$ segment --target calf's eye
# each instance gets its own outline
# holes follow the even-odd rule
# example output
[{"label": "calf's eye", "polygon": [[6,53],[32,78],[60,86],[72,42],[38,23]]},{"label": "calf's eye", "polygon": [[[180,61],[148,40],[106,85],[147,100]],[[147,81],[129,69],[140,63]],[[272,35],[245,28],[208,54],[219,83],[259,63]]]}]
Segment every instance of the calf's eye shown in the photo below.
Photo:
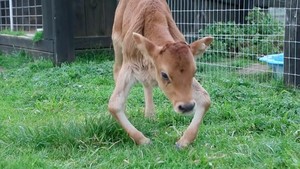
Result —
[{"label": "calf's eye", "polygon": [[168,81],[169,81],[169,78],[167,74],[163,72],[161,72],[162,79]]}]

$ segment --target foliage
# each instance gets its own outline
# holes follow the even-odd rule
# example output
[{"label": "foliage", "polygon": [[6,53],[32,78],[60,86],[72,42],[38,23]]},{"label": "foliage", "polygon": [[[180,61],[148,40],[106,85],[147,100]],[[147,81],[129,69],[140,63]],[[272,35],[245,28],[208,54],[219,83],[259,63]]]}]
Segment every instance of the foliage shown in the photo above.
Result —
[{"label": "foliage", "polygon": [[42,40],[43,38],[43,31],[37,31],[33,37],[32,39],[34,43],[36,43]]},{"label": "foliage", "polygon": [[[283,87],[281,83],[271,81],[272,87],[266,88],[262,86],[270,86],[270,78],[262,78],[258,81],[250,77],[241,78],[236,74],[227,70],[219,71],[212,67],[206,67],[206,73],[211,75],[204,78],[203,85],[211,95],[212,105],[205,117],[196,140],[191,146],[183,150],[177,150],[174,144],[191,120],[191,117],[185,117],[174,114],[171,104],[158,88],[154,90],[154,98],[157,114],[155,119],[145,119],[143,115],[144,99],[142,86],[138,85],[132,88],[126,108],[128,116],[135,126],[151,138],[153,143],[147,146],[136,146],[107,111],[107,104],[115,84],[112,77],[113,57],[109,52],[99,53],[82,54],[78,60],[71,64],[64,64],[60,67],[54,67],[51,61],[45,60],[34,60],[23,54],[0,56],[0,66],[6,70],[0,74],[0,168],[136,168],[300,168],[300,162],[300,108],[300,91]],[[203,77],[204,72],[198,72],[197,76]]]},{"label": "foliage", "polygon": [[[255,34],[268,35],[272,35],[278,33],[282,33],[284,28],[282,24],[274,18],[268,13],[266,13],[260,10],[260,8],[254,8],[252,12],[250,12],[246,18],[246,21],[251,25],[248,30],[250,33],[248,34]],[[252,29],[251,27],[252,25]]]},{"label": "foliage", "polygon": [[[262,11],[258,8],[254,8],[248,15],[246,18],[247,24],[237,24],[232,22],[222,23],[217,23],[207,26],[204,30],[200,30],[200,34],[207,35],[211,35],[215,37],[215,41],[211,48],[212,51],[222,51],[222,57],[235,57],[233,56],[245,57],[255,59],[259,56],[269,54],[277,53],[281,53],[283,49],[284,27],[283,24],[278,21],[269,14]],[[212,58],[220,55],[217,53],[211,52],[211,55],[207,58]]]}]

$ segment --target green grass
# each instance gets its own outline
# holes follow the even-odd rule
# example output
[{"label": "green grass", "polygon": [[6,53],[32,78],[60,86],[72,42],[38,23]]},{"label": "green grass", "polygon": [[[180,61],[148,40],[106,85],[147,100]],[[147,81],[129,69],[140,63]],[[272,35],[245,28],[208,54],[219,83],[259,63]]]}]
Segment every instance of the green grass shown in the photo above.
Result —
[{"label": "green grass", "polygon": [[43,31],[37,31],[34,35],[32,39],[34,43],[36,43],[42,40],[43,40]]},{"label": "green grass", "polygon": [[271,76],[257,81],[250,77],[242,77],[225,69],[217,72],[212,69],[200,69],[197,75],[211,96],[213,104],[205,118],[195,142],[188,148],[181,150],[176,149],[174,144],[189,123],[192,118],[175,115],[171,105],[164,95],[156,88],[154,92],[154,98],[157,112],[156,119],[144,119],[143,114],[144,103],[141,84],[132,89],[127,106],[127,114],[134,125],[152,139],[153,144],[146,146],[136,146],[111,116],[107,109],[107,104],[114,86],[112,75],[113,60],[110,51],[100,53],[87,53],[79,55],[76,62],[56,67],[48,60],[33,60],[23,54],[7,55],[0,55],[0,168],[60,168],[173,168],[300,168],[300,91],[284,87],[280,82],[271,80]]},{"label": "green grass", "polygon": [[25,32],[23,31],[13,31],[6,29],[5,30],[1,30],[0,33],[1,34],[9,35],[16,36],[24,36],[25,34]]}]

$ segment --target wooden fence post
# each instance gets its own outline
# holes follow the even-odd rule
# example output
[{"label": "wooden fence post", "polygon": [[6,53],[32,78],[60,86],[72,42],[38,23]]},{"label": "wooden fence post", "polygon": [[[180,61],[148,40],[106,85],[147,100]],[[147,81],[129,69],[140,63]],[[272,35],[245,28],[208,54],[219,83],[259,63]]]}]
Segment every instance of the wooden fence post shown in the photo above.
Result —
[{"label": "wooden fence post", "polygon": [[74,34],[73,23],[73,13],[74,15],[73,6],[73,1],[67,0],[52,0],[52,5],[53,25],[53,29],[54,51],[54,61],[56,65],[59,65],[64,62],[71,62],[75,60]]},{"label": "wooden fence post", "polygon": [[290,86],[291,85],[296,87],[300,87],[300,18],[300,3],[296,0],[287,0],[286,3],[286,20],[285,33],[284,54],[284,80],[285,84]]},{"label": "wooden fence post", "polygon": [[52,5],[52,0],[42,0],[42,6],[43,22],[43,38],[49,40],[53,40],[53,22]]},{"label": "wooden fence post", "polygon": [[[4,29],[3,28],[2,23],[3,25],[2,20],[3,20],[2,13],[2,12],[0,12],[0,19],[1,17],[0,22],[0,30]],[[2,10],[3,6],[2,8],[2,3],[0,3],[0,7]]]}]

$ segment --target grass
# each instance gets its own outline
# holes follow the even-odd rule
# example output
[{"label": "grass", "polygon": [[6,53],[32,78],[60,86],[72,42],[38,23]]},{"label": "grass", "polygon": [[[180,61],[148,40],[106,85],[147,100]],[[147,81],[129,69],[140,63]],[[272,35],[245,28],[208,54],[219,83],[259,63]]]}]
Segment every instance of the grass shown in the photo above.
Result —
[{"label": "grass", "polygon": [[[143,93],[141,85],[137,85],[132,89],[127,106],[127,114],[134,125],[152,139],[153,144],[146,146],[136,146],[128,137],[108,112],[107,104],[114,86],[112,71],[113,60],[110,51],[100,53],[87,53],[79,55],[76,62],[55,68],[49,60],[33,60],[24,54],[6,55],[0,54],[0,168],[95,168],[261,168],[300,168],[300,92],[294,89],[286,88],[279,82],[271,80],[271,76],[257,81],[250,77],[241,77],[235,73],[231,73],[226,69],[217,72],[212,69],[200,69],[197,75],[211,96],[213,104],[205,118],[196,141],[189,147],[183,150],[176,149],[174,144],[188,124],[192,118],[179,116],[174,113],[170,103],[157,88],[154,92],[154,97],[157,113],[156,119],[144,119],[143,114]],[[265,88],[266,84],[273,87]]]},{"label": "grass", "polygon": [[24,36],[25,34],[25,32],[23,31],[13,31],[6,29],[5,30],[1,30],[0,33],[1,34],[9,35],[16,36]]},{"label": "grass", "polygon": [[32,39],[34,43],[36,43],[42,40],[43,40],[43,31],[37,31],[34,35]]},{"label": "grass", "polygon": [[[0,32],[0,36],[1,34],[5,35],[20,36],[24,36],[27,34],[23,31],[13,31],[5,29],[6,30],[1,30]],[[32,40],[34,43],[38,43],[39,41],[43,40],[43,31],[37,31],[32,38]]]}]

